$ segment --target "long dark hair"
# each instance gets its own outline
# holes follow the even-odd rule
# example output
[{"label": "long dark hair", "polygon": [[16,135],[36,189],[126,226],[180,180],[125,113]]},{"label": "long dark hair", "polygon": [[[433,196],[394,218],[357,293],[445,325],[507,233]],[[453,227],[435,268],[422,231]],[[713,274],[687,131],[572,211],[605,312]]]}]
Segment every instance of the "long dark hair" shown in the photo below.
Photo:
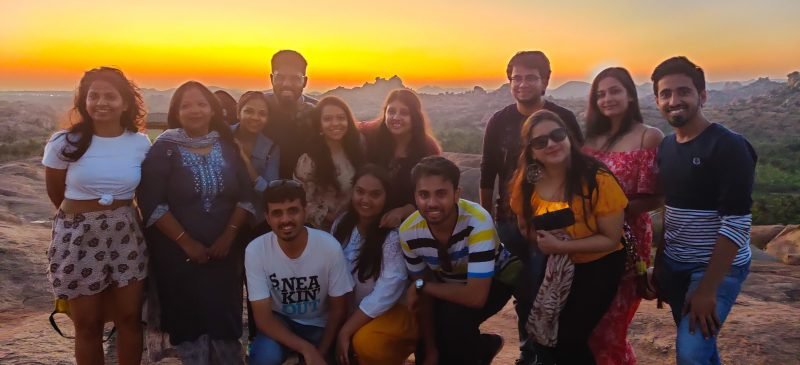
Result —
[{"label": "long dark hair", "polygon": [[[363,176],[372,176],[379,180],[386,194],[386,203],[374,221],[370,223],[364,235],[364,242],[358,255],[353,271],[362,283],[371,278],[375,279],[379,276],[383,263],[383,244],[391,229],[379,227],[380,217],[389,210],[388,197],[391,182],[388,171],[382,167],[374,164],[366,164],[357,171],[353,179],[353,185]],[[360,218],[351,200],[348,210],[342,218],[333,233],[334,237],[343,245],[347,243]]]},{"label": "long dark hair", "polygon": [[566,130],[570,143],[570,151],[569,164],[566,174],[564,194],[563,198],[571,207],[574,197],[581,197],[584,218],[588,227],[588,217],[594,202],[592,198],[598,187],[596,176],[599,170],[614,175],[601,161],[582,153],[575,138],[557,114],[546,110],[541,110],[531,115],[524,123],[521,138],[522,149],[520,154],[516,171],[512,180],[512,190],[517,186],[522,190],[523,215],[527,219],[533,216],[533,210],[530,204],[531,198],[535,189],[535,182],[527,180],[528,170],[539,164],[531,151],[531,142],[534,127],[543,122],[548,121],[554,122]]},{"label": "long dark hair", "polygon": [[205,86],[201,83],[196,81],[187,81],[176,89],[170,101],[167,118],[167,125],[169,129],[178,128],[182,128],[179,117],[180,107],[184,94],[189,90],[194,88],[200,91],[211,107],[212,113],[209,128],[209,132],[214,131],[218,132],[222,142],[230,145],[238,152],[238,145],[234,142],[234,137],[229,127],[223,118],[223,114],[221,105],[213,93]]},{"label": "long dark hair", "polygon": [[417,161],[426,156],[431,154],[430,148],[432,143],[438,149],[438,142],[431,132],[427,118],[422,109],[421,101],[418,95],[413,91],[406,89],[396,89],[389,93],[383,105],[379,119],[379,124],[376,138],[370,144],[368,149],[369,155],[382,165],[387,165],[393,158],[396,145],[395,141],[386,125],[386,110],[389,104],[395,101],[398,101],[405,105],[409,110],[411,122],[411,131],[412,137],[406,150],[408,158],[413,161]]},{"label": "long dark hair", "polygon": [[630,74],[626,69],[619,67],[612,67],[602,70],[595,78],[591,86],[589,97],[589,103],[586,115],[586,139],[593,139],[611,131],[611,120],[601,112],[597,104],[597,91],[599,86],[599,82],[609,77],[613,78],[620,82],[625,89],[628,95],[632,99],[629,103],[620,127],[618,131],[609,137],[602,148],[604,150],[608,150],[620,139],[631,130],[632,126],[636,123],[643,123],[643,118],[640,109],[636,87]]},{"label": "long dark hair", "polygon": [[[75,162],[83,156],[90,146],[95,129],[93,121],[87,110],[86,98],[91,85],[96,81],[105,81],[111,84],[119,93],[122,99],[127,106],[127,110],[123,111],[120,118],[120,123],[124,130],[135,132],[143,130],[146,113],[142,96],[140,90],[132,80],[127,79],[121,70],[111,67],[100,67],[85,72],[80,82],[74,97],[73,107],[70,113],[71,126],[68,128],[68,132],[63,135],[67,143],[61,151],[61,155],[66,161]],[[78,140],[72,140],[69,136],[74,136]]]},{"label": "long dark hair", "polygon": [[314,178],[316,183],[322,186],[334,187],[337,191],[342,189],[338,181],[332,155],[329,147],[322,132],[321,122],[322,110],[327,106],[334,106],[340,108],[344,111],[347,118],[347,129],[341,142],[345,155],[356,170],[363,164],[364,158],[364,152],[361,143],[361,135],[356,126],[354,117],[348,105],[341,99],[335,96],[326,96],[320,100],[311,113],[311,117],[313,134],[307,151],[315,166]]}]

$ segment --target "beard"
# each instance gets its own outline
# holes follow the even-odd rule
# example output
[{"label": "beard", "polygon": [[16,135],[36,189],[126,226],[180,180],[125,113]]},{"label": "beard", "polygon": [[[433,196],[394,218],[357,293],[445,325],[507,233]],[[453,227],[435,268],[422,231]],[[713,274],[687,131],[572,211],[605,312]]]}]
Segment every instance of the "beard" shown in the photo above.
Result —
[{"label": "beard", "polygon": [[537,105],[540,101],[541,100],[541,96],[537,95],[526,99],[523,99],[515,98],[516,101],[521,104],[525,106],[530,107]]},{"label": "beard", "polygon": [[670,125],[675,128],[680,128],[685,126],[689,122],[689,118],[688,118],[684,116],[676,116],[674,117],[668,118],[667,120]]}]

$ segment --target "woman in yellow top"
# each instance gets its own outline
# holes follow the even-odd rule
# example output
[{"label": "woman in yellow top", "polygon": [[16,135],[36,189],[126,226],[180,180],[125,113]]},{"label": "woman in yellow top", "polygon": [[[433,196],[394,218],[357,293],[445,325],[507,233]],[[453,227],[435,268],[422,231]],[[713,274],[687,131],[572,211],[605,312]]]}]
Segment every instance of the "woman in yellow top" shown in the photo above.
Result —
[{"label": "woman in yellow top", "polygon": [[560,118],[554,113],[545,110],[532,114],[523,125],[522,143],[525,147],[521,152],[517,169],[511,183],[511,207],[517,216],[520,229],[541,251],[549,256],[544,279],[529,317],[527,327],[541,360],[563,364],[595,364],[593,356],[587,341],[594,328],[608,308],[615,294],[625,266],[625,255],[622,244],[624,213],[628,200],[612,173],[599,161],[582,153]]}]

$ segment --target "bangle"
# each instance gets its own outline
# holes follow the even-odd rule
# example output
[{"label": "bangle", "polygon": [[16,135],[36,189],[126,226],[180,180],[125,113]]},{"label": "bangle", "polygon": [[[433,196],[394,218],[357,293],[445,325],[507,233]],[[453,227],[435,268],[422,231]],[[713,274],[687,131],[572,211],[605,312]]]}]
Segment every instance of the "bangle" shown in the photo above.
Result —
[{"label": "bangle", "polygon": [[235,225],[231,224],[230,224],[227,226],[234,229],[232,230],[238,230],[239,227]]},{"label": "bangle", "polygon": [[176,242],[177,242],[185,235],[186,231],[185,230],[181,232],[174,240]]}]

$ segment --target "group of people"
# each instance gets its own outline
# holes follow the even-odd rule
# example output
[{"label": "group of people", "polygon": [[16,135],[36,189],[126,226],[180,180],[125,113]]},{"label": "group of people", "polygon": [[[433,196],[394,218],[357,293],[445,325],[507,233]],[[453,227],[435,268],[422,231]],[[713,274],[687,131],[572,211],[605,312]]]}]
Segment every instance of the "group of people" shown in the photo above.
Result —
[{"label": "group of people", "polygon": [[[47,272],[56,297],[68,300],[76,331],[75,356],[78,364],[103,364],[102,335],[104,321],[116,323],[119,364],[140,364],[145,336],[150,351],[169,346],[184,364],[243,364],[243,292],[248,293],[249,364],[279,364],[296,354],[307,364],[401,364],[413,353],[418,364],[490,364],[505,344],[501,335],[480,332],[479,326],[514,298],[519,336],[519,364],[634,364],[637,359],[625,335],[641,300],[657,297],[670,305],[677,328],[676,349],[678,364],[720,364],[715,339],[749,271],[750,206],[756,155],[746,138],[704,118],[701,108],[707,97],[703,70],[684,57],[669,58],[651,74],[657,106],[675,132],[669,136],[643,123],[635,84],[625,68],[604,69],[592,82],[584,132],[573,113],[544,98],[551,74],[549,59],[540,51],[519,52],[510,59],[506,72],[514,103],[493,114],[484,135],[479,203],[461,199],[460,169],[444,156],[430,129],[419,96],[407,88],[391,91],[375,121],[357,122],[346,102],[330,95],[318,101],[305,95],[307,61],[297,51],[277,51],[271,63],[272,92],[248,91],[230,108],[204,85],[190,80],[176,89],[169,106],[168,128],[152,142],[142,133],[145,114],[140,90],[117,69],[104,67],[88,71],[81,80],[74,100],[74,123],[48,140],[43,157],[48,195],[56,208]],[[664,240],[651,264],[652,223],[649,212],[664,206]]]}]

